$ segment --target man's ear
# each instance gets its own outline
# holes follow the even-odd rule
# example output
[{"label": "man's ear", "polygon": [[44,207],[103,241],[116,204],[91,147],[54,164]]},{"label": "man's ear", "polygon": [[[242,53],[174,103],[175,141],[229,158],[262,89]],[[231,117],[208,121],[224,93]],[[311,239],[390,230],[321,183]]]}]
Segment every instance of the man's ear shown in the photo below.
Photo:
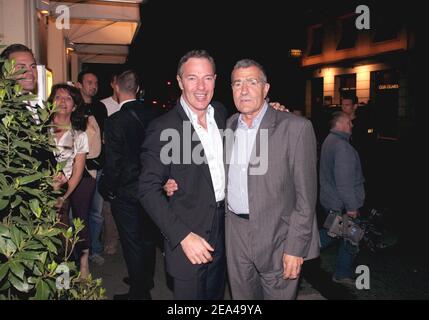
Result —
[{"label": "man's ear", "polygon": [[269,83],[265,83],[264,86],[264,100],[267,96],[269,91],[270,85]]},{"label": "man's ear", "polygon": [[77,81],[75,84],[76,88],[80,89],[78,90],[82,89],[82,84],[81,83]]},{"label": "man's ear", "polygon": [[117,84],[113,84],[112,86],[115,92],[118,93],[119,93],[120,89],[119,90],[119,85]]},{"label": "man's ear", "polygon": [[181,77],[178,75],[177,74],[176,78],[179,86],[182,91],[183,91],[183,86]]}]

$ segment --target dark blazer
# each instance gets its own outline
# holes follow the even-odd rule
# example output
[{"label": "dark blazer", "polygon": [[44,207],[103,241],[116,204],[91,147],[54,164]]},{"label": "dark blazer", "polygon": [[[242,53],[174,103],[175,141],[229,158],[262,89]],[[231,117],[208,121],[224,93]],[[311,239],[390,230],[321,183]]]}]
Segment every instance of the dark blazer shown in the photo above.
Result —
[{"label": "dark blazer", "polygon": [[[104,198],[108,192],[112,196],[119,196],[137,200],[138,179],[141,170],[140,155],[140,151],[147,127],[150,121],[160,114],[153,107],[144,105],[141,101],[135,100],[123,105],[120,110],[108,118],[105,122],[105,162],[103,172],[99,185],[100,191]],[[140,120],[139,122],[133,115],[131,109]]]},{"label": "dark blazer", "polygon": [[[196,147],[202,147],[200,141],[190,141],[189,137],[184,135],[184,121],[190,121],[179,102],[171,111],[153,121],[148,129],[141,158],[142,164],[142,172],[140,176],[139,198],[145,210],[152,218],[158,226],[166,239],[165,249],[167,270],[174,278],[189,279],[194,276],[198,269],[199,265],[192,265],[184,253],[180,243],[189,233],[193,232],[206,239],[211,231],[213,218],[216,210],[216,201],[209,169],[206,160],[201,164],[197,164],[191,159],[189,164],[183,163],[183,156],[191,158],[191,151]],[[164,146],[172,146],[180,151],[180,163],[162,164],[160,157],[160,152]],[[215,111],[214,116],[219,129],[224,129],[226,120],[226,108],[220,103],[212,102]],[[162,188],[168,178],[174,178],[180,187],[178,191],[168,200]],[[161,141],[160,136],[164,129],[174,129],[177,135],[175,140]],[[191,134],[195,132],[191,125]]]}]

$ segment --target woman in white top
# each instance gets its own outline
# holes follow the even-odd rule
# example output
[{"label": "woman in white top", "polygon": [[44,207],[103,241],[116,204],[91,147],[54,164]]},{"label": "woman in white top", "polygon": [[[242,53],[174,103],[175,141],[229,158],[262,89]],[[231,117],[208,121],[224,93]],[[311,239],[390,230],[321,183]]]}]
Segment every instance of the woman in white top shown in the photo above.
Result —
[{"label": "woman in white top", "polygon": [[[79,238],[84,241],[78,242],[77,249],[80,256],[80,268],[81,278],[86,278],[89,274],[89,264],[88,260],[89,254],[90,234],[88,228],[88,214],[90,204],[95,187],[95,180],[90,175],[86,173],[85,166],[86,157],[89,150],[87,134],[85,132],[87,120],[83,115],[83,99],[78,89],[66,84],[60,84],[53,86],[51,94],[48,100],[55,105],[56,111],[51,120],[52,127],[49,132],[54,136],[57,148],[54,154],[58,163],[64,162],[63,174],[67,180],[67,187],[66,191],[62,197],[58,198],[57,206],[61,208],[66,200],[70,198],[70,204],[72,209],[73,217],[79,217],[84,221],[85,227],[79,234]],[[68,208],[64,208],[66,216],[63,220],[67,221]]]}]

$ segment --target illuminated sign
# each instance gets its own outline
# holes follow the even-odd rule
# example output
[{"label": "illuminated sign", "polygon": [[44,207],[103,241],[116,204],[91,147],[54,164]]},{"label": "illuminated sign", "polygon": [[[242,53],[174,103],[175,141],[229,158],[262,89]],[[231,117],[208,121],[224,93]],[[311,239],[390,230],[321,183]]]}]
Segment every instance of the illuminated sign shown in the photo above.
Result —
[{"label": "illuminated sign", "polygon": [[302,55],[302,50],[298,49],[290,49],[289,53],[291,57],[301,57]]},{"label": "illuminated sign", "polygon": [[386,84],[384,85],[379,85],[378,88],[380,90],[398,89],[399,88],[399,84]]}]

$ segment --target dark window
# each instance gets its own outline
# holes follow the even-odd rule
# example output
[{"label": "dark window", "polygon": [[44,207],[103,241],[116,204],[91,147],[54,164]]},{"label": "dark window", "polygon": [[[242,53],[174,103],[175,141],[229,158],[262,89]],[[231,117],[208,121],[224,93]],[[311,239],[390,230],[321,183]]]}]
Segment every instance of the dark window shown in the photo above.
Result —
[{"label": "dark window", "polygon": [[355,47],[356,42],[358,33],[357,34],[357,29],[355,25],[355,21],[356,17],[355,15],[349,17],[341,19],[341,38],[337,46],[337,50],[346,49]]},{"label": "dark window", "polygon": [[311,48],[309,52],[309,56],[321,54],[322,53],[323,37],[324,31],[323,33],[323,28],[324,27],[321,26],[313,28],[313,32],[312,43]]}]

